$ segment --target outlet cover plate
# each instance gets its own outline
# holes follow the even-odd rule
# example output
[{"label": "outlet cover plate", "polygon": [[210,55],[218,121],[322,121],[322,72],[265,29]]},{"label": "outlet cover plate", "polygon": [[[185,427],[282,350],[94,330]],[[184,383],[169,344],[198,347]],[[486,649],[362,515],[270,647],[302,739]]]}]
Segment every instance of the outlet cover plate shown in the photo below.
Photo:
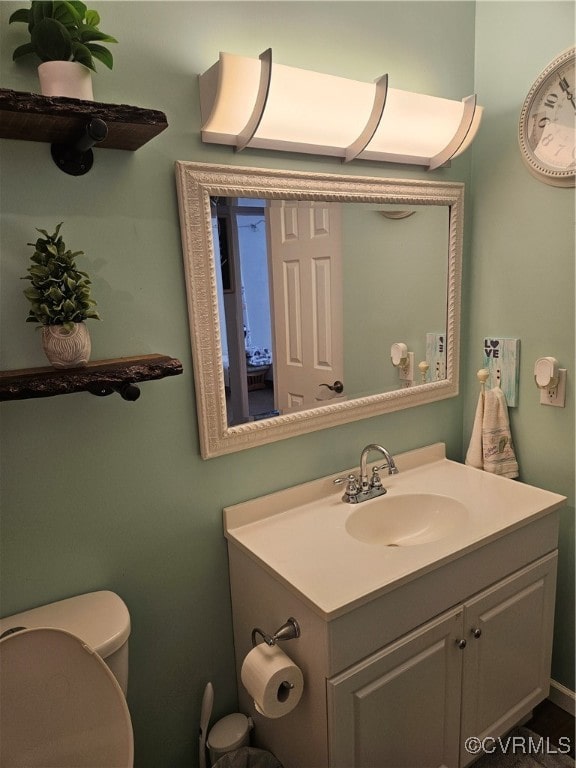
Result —
[{"label": "outlet cover plate", "polygon": [[540,390],[540,404],[544,405],[560,407],[565,407],[566,381],[567,369],[558,369],[558,384],[554,387],[545,387]]}]

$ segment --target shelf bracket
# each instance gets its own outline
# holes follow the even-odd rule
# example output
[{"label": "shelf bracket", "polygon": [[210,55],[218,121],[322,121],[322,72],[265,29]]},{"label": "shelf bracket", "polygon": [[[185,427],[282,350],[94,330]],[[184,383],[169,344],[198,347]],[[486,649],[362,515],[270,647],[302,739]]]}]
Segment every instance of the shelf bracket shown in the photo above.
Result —
[{"label": "shelf bracket", "polygon": [[70,175],[79,176],[86,174],[91,168],[93,164],[93,154],[92,147],[107,138],[108,130],[106,123],[101,118],[93,117],[86,124],[81,136],[72,144],[65,144],[55,143],[51,144],[51,154],[54,161],[61,170]]},{"label": "shelf bracket", "polygon": [[95,383],[87,386],[87,391],[96,396],[108,396],[116,392],[126,401],[134,402],[139,398],[141,393],[139,387],[131,381],[124,381],[117,384],[110,385],[108,384],[99,384]]}]

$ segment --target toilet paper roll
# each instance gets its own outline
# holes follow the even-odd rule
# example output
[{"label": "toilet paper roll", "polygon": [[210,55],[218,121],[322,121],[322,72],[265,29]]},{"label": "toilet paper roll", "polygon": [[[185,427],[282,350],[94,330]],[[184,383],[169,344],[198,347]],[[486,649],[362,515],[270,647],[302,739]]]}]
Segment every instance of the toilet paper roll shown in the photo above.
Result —
[{"label": "toilet paper roll", "polygon": [[276,645],[271,647],[262,642],[252,649],[245,658],[241,670],[241,679],[244,686],[254,700],[257,711],[268,718],[279,718],[291,712],[297,705],[302,695],[304,684],[302,670]]}]

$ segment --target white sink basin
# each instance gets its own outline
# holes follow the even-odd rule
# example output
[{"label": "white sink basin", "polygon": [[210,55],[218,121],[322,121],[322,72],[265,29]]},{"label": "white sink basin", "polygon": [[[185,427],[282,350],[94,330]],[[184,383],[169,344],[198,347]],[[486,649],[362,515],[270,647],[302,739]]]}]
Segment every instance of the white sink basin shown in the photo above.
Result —
[{"label": "white sink basin", "polygon": [[468,511],[465,505],[453,498],[437,494],[415,493],[391,496],[385,495],[371,501],[361,503],[349,516],[345,525],[347,532],[356,539],[366,543],[390,547],[404,547],[421,545],[436,541],[449,535],[462,525],[468,519]]},{"label": "white sink basin", "polygon": [[434,571],[448,562],[515,532],[562,506],[565,497],[446,459],[443,444],[435,444],[394,456],[400,474],[383,478],[388,494],[355,505],[342,502],[342,488],[334,486],[334,479],[356,472],[356,467],[229,507],[224,511],[226,536],[234,552],[241,551],[263,566],[286,587],[305,599],[311,608],[325,619],[333,619],[395,587]]}]

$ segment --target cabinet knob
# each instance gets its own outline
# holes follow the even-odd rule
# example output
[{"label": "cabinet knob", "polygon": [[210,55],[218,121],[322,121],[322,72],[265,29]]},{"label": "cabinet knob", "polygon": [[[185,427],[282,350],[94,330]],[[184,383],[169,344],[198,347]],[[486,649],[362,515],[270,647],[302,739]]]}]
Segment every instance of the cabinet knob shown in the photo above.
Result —
[{"label": "cabinet knob", "polygon": [[456,640],[456,644],[459,649],[463,649],[466,647],[467,643],[468,642],[464,639],[458,639],[460,640]]},{"label": "cabinet knob", "polygon": [[473,636],[473,637],[477,639],[481,637],[482,634],[482,630],[479,628],[472,628],[471,632]]}]

